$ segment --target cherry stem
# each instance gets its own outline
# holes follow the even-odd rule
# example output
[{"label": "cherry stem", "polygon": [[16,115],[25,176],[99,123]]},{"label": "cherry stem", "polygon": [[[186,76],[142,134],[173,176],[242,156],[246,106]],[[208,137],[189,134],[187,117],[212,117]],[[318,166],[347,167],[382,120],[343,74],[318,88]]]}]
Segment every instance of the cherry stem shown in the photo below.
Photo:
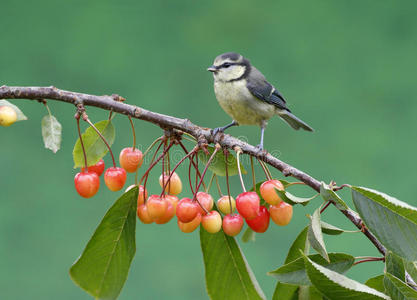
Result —
[{"label": "cherry stem", "polygon": [[215,176],[215,174],[213,171],[211,178],[207,187],[207,191],[206,189],[205,192],[209,193],[210,190]]},{"label": "cherry stem", "polygon": [[265,167],[264,163],[258,158],[257,159],[263,170],[267,179],[267,180],[271,180],[271,178],[268,172]]},{"label": "cherry stem", "polygon": [[352,265],[355,265],[366,262],[377,261],[385,261],[385,257],[370,257],[366,258],[362,260],[356,262]]},{"label": "cherry stem", "polygon": [[250,156],[251,167],[252,175],[253,187],[253,191],[257,192],[256,191],[256,181],[254,167],[253,158],[254,157]]},{"label": "cherry stem", "polygon": [[324,207],[320,210],[320,214],[322,214],[327,208],[330,204],[332,202],[328,201]]},{"label": "cherry stem", "polygon": [[132,120],[131,116],[128,116],[131,126],[133,135],[133,145],[132,149],[134,152],[136,145],[136,137],[134,125]]},{"label": "cherry stem", "polygon": [[[193,165],[196,170],[196,171],[198,175],[200,179],[201,177],[201,176],[197,166],[194,161],[193,157],[190,157],[190,161]],[[188,154],[188,151],[184,145],[181,141],[177,141],[179,142],[179,144],[186,154]],[[203,181],[203,186],[205,189],[205,184]],[[188,173],[191,174],[191,172]]]},{"label": "cherry stem", "polygon": [[107,147],[111,155],[111,156],[113,163],[114,168],[116,168],[116,165],[113,153],[110,146],[109,145],[107,141],[101,133],[95,126],[88,118],[88,117],[84,112],[83,116],[83,120],[85,121],[93,128],[103,141]]},{"label": "cherry stem", "polygon": [[79,119],[79,115],[77,112],[76,117],[77,125],[79,138],[81,146],[83,153],[85,165],[85,169],[84,172],[88,172],[88,169],[87,158],[81,133],[80,128]]},{"label": "cherry stem", "polygon": [[[225,164],[226,178],[227,190],[229,203],[230,209],[230,213],[232,213],[233,208],[230,193],[229,177],[228,170],[228,154],[229,154],[228,150],[224,150],[225,160]],[[217,184],[218,184],[217,178],[216,176],[216,180]],[[220,192],[220,188],[219,185],[218,186]]]},{"label": "cherry stem", "polygon": [[[194,153],[192,153],[192,155],[190,157],[189,162],[188,175],[188,179],[190,187],[192,194],[194,194],[194,191],[193,186],[191,180],[191,170],[193,158]],[[188,154],[187,151],[186,153]]]},{"label": "cherry stem", "polygon": [[305,183],[303,182],[291,182],[289,183],[288,183],[287,187],[294,185],[305,185]]},{"label": "cherry stem", "polygon": [[239,176],[243,191],[246,192],[246,189],[244,184],[241,170],[240,165],[240,155],[242,152],[242,150],[241,149],[237,147],[236,151],[235,149],[237,156],[237,164]]},{"label": "cherry stem", "polygon": [[[222,194],[218,179],[217,175],[215,173],[216,184],[218,191],[218,192],[221,198],[223,195],[224,194]],[[227,173],[227,165],[226,167],[226,175]],[[227,175],[227,179],[228,181],[228,177]]]},{"label": "cherry stem", "polygon": [[[163,143],[163,141],[161,141],[153,155],[152,160],[151,158],[150,164],[152,165],[159,150]],[[148,172],[151,168],[150,166],[147,171],[141,178],[139,182],[139,186],[140,185],[145,177],[146,176],[145,182],[144,184],[144,188],[146,185],[147,178],[147,174],[149,174],[149,172]]]},{"label": "cherry stem", "polygon": [[193,201],[197,201],[197,202],[200,206],[205,212],[206,213],[208,213],[208,211],[199,201],[196,196],[197,193],[203,181],[205,175],[210,165],[216,154],[221,147],[219,144],[216,144],[215,150],[214,150],[207,163],[205,167],[201,176],[200,182],[199,183],[197,187],[196,185],[196,189],[195,192],[193,196]]},{"label": "cherry stem", "polygon": [[[199,178],[198,173],[196,169],[195,180],[195,191],[198,192],[197,183],[198,185],[198,180],[200,177]],[[198,155],[193,156],[195,157],[197,169],[198,169]]]},{"label": "cherry stem", "polygon": [[[169,176],[166,181],[164,179],[163,182],[163,191],[167,188],[168,183],[170,180],[175,171],[188,157],[192,155],[198,150],[198,146],[196,146],[193,150],[186,155],[176,164],[172,170],[171,172],[170,170]],[[162,197],[163,193],[162,191],[160,197]]]}]

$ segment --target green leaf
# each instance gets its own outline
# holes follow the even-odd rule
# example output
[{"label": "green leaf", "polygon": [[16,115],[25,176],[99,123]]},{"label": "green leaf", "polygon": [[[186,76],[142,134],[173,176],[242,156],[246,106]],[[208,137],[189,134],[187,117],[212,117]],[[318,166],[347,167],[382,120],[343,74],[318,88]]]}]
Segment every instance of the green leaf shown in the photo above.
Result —
[{"label": "green leaf", "polygon": [[256,239],[256,235],[254,231],[249,227],[248,227],[243,234],[241,239],[243,240],[241,241],[245,243],[251,241],[255,241]]},{"label": "green leaf", "polygon": [[311,286],[300,286],[298,293],[298,300],[322,300],[323,298],[321,294],[315,287],[310,285]]},{"label": "green leaf", "polygon": [[412,299],[416,300],[417,298],[417,291],[416,291],[409,286],[404,282],[395,276],[389,273],[385,273],[384,282],[385,289],[387,294],[391,296],[393,300],[412,300]]},{"label": "green leaf", "polygon": [[308,254],[309,248],[309,243],[307,238],[308,226],[301,231],[294,241],[289,250],[285,261],[285,264],[287,264],[301,257],[300,249],[303,253]]},{"label": "green leaf", "polygon": [[54,153],[56,153],[60,148],[61,140],[62,126],[54,116],[48,114],[44,116],[41,123],[42,129],[42,135],[45,147],[45,148],[49,149]]},{"label": "green leaf", "polygon": [[320,221],[321,226],[323,234],[324,233],[330,235],[337,235],[341,234],[345,232],[354,232],[352,231],[347,231],[339,228],[335,226],[330,224],[323,221]]},{"label": "green leaf", "polygon": [[403,260],[405,269],[407,272],[411,277],[414,281],[415,282],[417,282],[417,263],[416,261],[412,262],[405,260]]},{"label": "green leaf", "polygon": [[304,206],[305,206],[313,199],[317,197],[317,195],[315,195],[309,198],[306,198],[298,197],[284,190],[285,191],[281,191],[277,189],[275,189],[275,190],[281,199],[285,202],[292,205],[300,204]]},{"label": "green leaf", "polygon": [[320,194],[325,201],[332,201],[334,202],[336,207],[340,210],[348,210],[349,208],[345,202],[331,189],[330,189],[329,185],[328,185],[323,182],[321,182],[320,190]]},{"label": "green leaf", "polygon": [[320,209],[316,209],[311,218],[310,223],[308,229],[308,238],[309,242],[313,249],[314,249],[324,258],[328,261],[329,261],[329,257],[328,257],[324,242],[321,228],[320,217]]},{"label": "green leaf", "polygon": [[235,239],[226,235],[221,231],[215,234],[211,234],[200,228],[200,239],[205,268],[205,275],[207,291],[210,298],[214,300],[221,299],[235,300],[246,299],[265,299],[264,295]]},{"label": "green leaf", "polygon": [[384,275],[378,275],[378,276],[368,279],[365,284],[366,285],[370,287],[383,293],[385,293],[385,288],[383,283],[384,277]]},{"label": "green leaf", "polygon": [[417,209],[405,203],[378,191],[360,187],[352,187],[352,193],[353,201],[363,221],[368,228],[387,249],[400,256],[410,261],[417,261]]},{"label": "green leaf", "polygon": [[[226,176],[226,161],[224,153],[220,149],[216,154],[208,168],[210,170],[219,176]],[[238,175],[237,160],[233,154],[229,152],[227,164],[228,168],[228,176]],[[209,154],[208,156],[204,151],[198,151],[198,157],[201,162],[206,165],[215,148],[212,145],[207,147]],[[247,172],[241,163],[240,165],[242,174],[246,174]]]},{"label": "green leaf", "polygon": [[131,262],[135,254],[136,248],[135,241],[136,211],[138,192],[138,188],[135,187],[122,195],[107,212],[88,243],[82,254],[73,265],[70,270],[70,276],[75,283],[95,298],[106,299],[116,299],[118,296],[126,280]]},{"label": "green leaf", "polygon": [[[100,137],[92,127],[89,127],[82,135],[82,137],[87,156],[88,166],[94,165],[102,158],[107,154],[108,150],[105,144]],[[104,120],[94,124],[104,137],[107,141],[110,146],[112,145],[115,139],[115,128],[109,120]],[[74,168],[81,167],[85,166],[84,159],[80,141],[78,138],[74,147],[73,152]]]},{"label": "green leaf", "polygon": [[360,283],[334,271],[328,269],[318,264],[304,256],[305,264],[308,276],[313,285],[324,295],[330,299],[344,300],[345,299],[359,299],[363,300],[380,299],[390,299],[388,296],[378,291]]},{"label": "green leaf", "polygon": [[405,281],[405,271],[404,264],[402,258],[398,256],[390,251],[388,251],[385,256],[386,272],[391,274],[403,281]]},{"label": "green leaf", "polygon": [[[277,279],[279,282],[298,285],[310,285],[311,283],[307,275],[305,265],[304,259],[305,258],[301,257],[289,263],[284,265],[277,269],[268,273],[270,275]],[[343,273],[352,267],[354,261],[354,257],[350,255],[342,253],[329,253],[330,263],[324,259],[319,254],[309,255],[308,257],[313,261],[331,270],[333,270],[339,273]]]},{"label": "green leaf", "polygon": [[282,283],[278,282],[273,295],[272,300],[298,300],[298,294],[299,286],[295,285]]},{"label": "green leaf", "polygon": [[15,121],[21,121],[29,119],[23,114],[23,113],[17,106],[13,104],[8,101],[4,100],[0,100],[0,106],[8,106],[14,109],[17,115],[17,120]]}]

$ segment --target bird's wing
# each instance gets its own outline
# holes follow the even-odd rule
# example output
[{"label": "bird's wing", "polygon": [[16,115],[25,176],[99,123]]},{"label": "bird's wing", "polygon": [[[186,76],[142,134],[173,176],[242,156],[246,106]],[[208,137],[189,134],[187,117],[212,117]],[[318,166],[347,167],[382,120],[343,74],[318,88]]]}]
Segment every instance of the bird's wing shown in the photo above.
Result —
[{"label": "bird's wing", "polygon": [[283,96],[268,82],[262,77],[258,80],[248,80],[246,85],[249,91],[257,98],[270,104],[274,105],[280,109],[286,110],[287,111],[291,111],[286,107],[286,102]]}]

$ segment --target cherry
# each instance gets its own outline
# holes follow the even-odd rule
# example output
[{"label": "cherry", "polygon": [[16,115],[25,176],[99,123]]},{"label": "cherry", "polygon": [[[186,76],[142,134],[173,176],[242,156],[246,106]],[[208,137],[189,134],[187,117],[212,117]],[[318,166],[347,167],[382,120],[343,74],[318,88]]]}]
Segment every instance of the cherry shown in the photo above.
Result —
[{"label": "cherry", "polygon": [[137,207],[137,215],[141,222],[145,224],[149,224],[153,223],[153,219],[149,216],[147,208],[145,204],[142,204]]},{"label": "cherry", "polygon": [[273,222],[280,226],[284,226],[290,223],[293,213],[293,207],[289,204],[283,201],[277,205],[273,206],[271,204],[270,209],[270,215]]},{"label": "cherry", "polygon": [[[98,176],[101,176],[105,168],[105,164],[103,159],[100,159],[97,163],[91,166],[88,166],[88,170],[89,172],[93,172],[97,173]],[[85,168],[86,167],[82,167],[81,171],[84,172]]]},{"label": "cherry", "polygon": [[94,172],[80,172],[75,175],[74,181],[75,187],[80,196],[84,197],[85,198],[89,198],[95,195],[97,192],[99,188],[100,184],[99,176]]},{"label": "cherry", "polygon": [[152,195],[147,199],[146,204],[149,216],[154,220],[155,220],[164,216],[167,210],[168,204],[167,202],[158,195]]},{"label": "cherry", "polygon": [[187,223],[181,222],[178,218],[177,223],[179,228],[182,232],[186,233],[190,233],[194,231],[200,225],[201,221],[202,218],[200,213],[198,213],[194,219],[190,222]]},{"label": "cherry", "polygon": [[260,187],[260,193],[262,197],[267,203],[272,205],[276,205],[282,201],[280,197],[278,195],[275,189],[282,191],[284,190],[284,187],[282,183],[278,180],[269,180],[264,182],[263,182]]},{"label": "cherry", "polygon": [[250,220],[246,220],[246,222],[251,229],[256,232],[261,233],[265,232],[268,228],[269,227],[270,215],[266,207],[264,206],[260,206],[260,210],[258,216],[255,218]]},{"label": "cherry", "polygon": [[148,193],[146,189],[145,189],[143,185],[141,185],[139,186],[138,197],[138,205],[143,204],[146,198],[148,198]]},{"label": "cherry", "polygon": [[173,204],[170,201],[162,200],[167,203],[167,207],[164,215],[156,219],[155,218],[155,223],[158,224],[163,224],[167,223],[172,219],[175,214],[175,208]]},{"label": "cherry", "polygon": [[17,114],[15,110],[12,107],[8,106],[0,106],[0,125],[6,127],[11,125],[17,121]]},{"label": "cherry", "polygon": [[171,195],[164,195],[162,198],[169,202],[173,205],[174,209],[174,213],[175,215],[177,205],[178,205],[179,200],[177,196]]},{"label": "cherry", "polygon": [[241,230],[243,226],[243,219],[241,215],[237,214],[227,214],[223,219],[223,230],[225,234],[231,236],[235,236],[240,233]]},{"label": "cherry", "polygon": [[[199,192],[196,194],[196,198],[203,207],[208,211],[209,211],[213,208],[214,202],[214,201],[211,195],[207,193],[203,192]],[[199,212],[204,215],[206,213],[203,208],[199,205]]]},{"label": "cherry", "polygon": [[240,194],[239,194],[236,199],[236,207],[241,216],[246,219],[251,219],[256,218],[259,212],[260,202],[259,196],[258,196],[256,192],[245,192]]},{"label": "cherry", "polygon": [[[178,195],[182,190],[182,184],[181,180],[177,174],[178,173],[174,172],[169,180],[169,182],[166,187],[165,192],[171,195]],[[163,188],[165,184],[169,177],[169,174],[165,174],[163,175],[161,174],[159,181],[160,186]]]},{"label": "cherry", "polygon": [[[236,206],[236,202],[234,198],[230,196],[230,200],[232,205],[230,208],[229,196],[225,195],[226,196],[223,196],[217,200],[217,206],[220,211],[224,214],[230,214],[235,210]],[[231,209],[232,207],[232,211]]]},{"label": "cherry", "polygon": [[190,222],[196,217],[199,212],[199,206],[196,202],[189,198],[184,198],[179,201],[177,206],[176,209],[176,215],[179,221],[183,222],[181,223],[186,223]]},{"label": "cherry", "polygon": [[222,219],[220,215],[217,211],[214,210],[212,211],[202,217],[202,219],[201,223],[203,227],[207,232],[212,233],[216,233],[220,231],[222,226]]},{"label": "cherry", "polygon": [[123,188],[124,185],[126,180],[126,172],[123,168],[117,167],[110,167],[105,171],[104,178],[105,183],[108,188],[112,191],[117,191]]},{"label": "cherry", "polygon": [[141,166],[143,161],[143,157],[142,152],[138,149],[137,148],[133,149],[132,147],[127,147],[129,148],[125,148],[120,152],[119,159],[120,164],[123,169],[130,173],[136,172],[137,169]]}]

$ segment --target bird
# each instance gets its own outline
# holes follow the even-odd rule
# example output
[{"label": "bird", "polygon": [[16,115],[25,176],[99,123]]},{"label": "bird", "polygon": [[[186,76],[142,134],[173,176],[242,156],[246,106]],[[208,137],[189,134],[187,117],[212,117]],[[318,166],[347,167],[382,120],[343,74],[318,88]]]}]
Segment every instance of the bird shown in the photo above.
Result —
[{"label": "bird", "polygon": [[263,151],[264,133],[268,120],[275,115],[279,116],[283,120],[290,126],[296,130],[302,129],[308,131],[315,131],[309,125],[294,115],[287,106],[287,102],[283,96],[272,84],[268,82],[263,74],[251,64],[249,60],[244,57],[240,54],[235,52],[229,52],[218,55],[215,59],[213,65],[206,69],[213,73],[215,95],[221,107],[233,120],[230,124],[213,129],[213,136],[233,126],[244,125],[258,125],[261,129],[261,136],[260,143],[257,147]]}]

